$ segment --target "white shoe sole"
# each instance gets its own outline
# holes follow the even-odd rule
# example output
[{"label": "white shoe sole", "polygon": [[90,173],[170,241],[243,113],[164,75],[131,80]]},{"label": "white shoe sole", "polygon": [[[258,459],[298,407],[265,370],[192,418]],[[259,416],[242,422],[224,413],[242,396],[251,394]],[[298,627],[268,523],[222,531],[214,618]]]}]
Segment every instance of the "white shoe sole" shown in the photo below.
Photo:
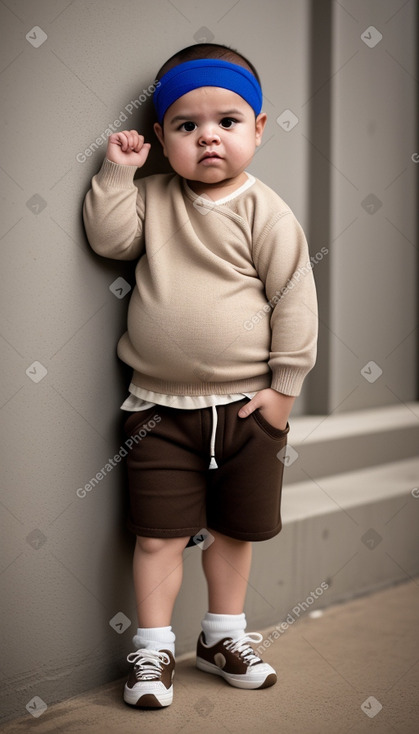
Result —
[{"label": "white shoe sole", "polygon": [[[165,707],[170,705],[173,700],[173,685],[168,689],[163,691],[149,685],[143,690],[139,691],[134,688],[132,689],[125,685],[124,692],[124,701],[129,705],[141,707],[142,705],[145,707]],[[153,704],[145,702],[144,704],[141,704],[142,697],[151,702],[151,697],[155,698],[158,705],[154,706]]]},{"label": "white shoe sole", "polygon": [[252,670],[252,678],[247,678],[243,675],[227,673],[216,665],[209,662],[197,656],[196,661],[196,667],[202,671],[221,676],[232,686],[243,689],[257,689],[263,687],[265,682],[269,676],[275,675],[275,680],[267,686],[272,685],[276,682],[276,672],[272,669],[267,671],[265,670],[258,675]]}]

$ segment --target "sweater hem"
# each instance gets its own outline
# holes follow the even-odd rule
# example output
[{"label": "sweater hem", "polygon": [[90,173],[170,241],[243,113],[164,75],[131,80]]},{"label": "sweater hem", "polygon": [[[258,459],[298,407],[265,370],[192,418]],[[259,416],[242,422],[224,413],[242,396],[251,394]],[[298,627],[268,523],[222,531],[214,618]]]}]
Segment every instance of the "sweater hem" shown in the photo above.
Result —
[{"label": "sweater hem", "polygon": [[136,387],[166,395],[187,396],[221,395],[254,392],[267,388],[271,386],[271,373],[248,379],[225,382],[185,383],[165,381],[141,374],[140,372],[134,370],[132,378],[132,382]]}]

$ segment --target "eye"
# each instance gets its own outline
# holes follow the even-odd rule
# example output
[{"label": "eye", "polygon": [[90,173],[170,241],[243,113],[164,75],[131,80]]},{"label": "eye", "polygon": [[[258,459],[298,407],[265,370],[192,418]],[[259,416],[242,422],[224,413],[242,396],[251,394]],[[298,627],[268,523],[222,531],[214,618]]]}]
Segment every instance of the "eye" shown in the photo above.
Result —
[{"label": "eye", "polygon": [[228,117],[224,117],[220,122],[220,124],[223,128],[227,129],[231,129],[236,124],[237,120],[233,118]]},{"label": "eye", "polygon": [[186,121],[180,125],[179,130],[186,132],[191,132],[197,128],[195,127],[197,127],[195,123],[191,121]]}]

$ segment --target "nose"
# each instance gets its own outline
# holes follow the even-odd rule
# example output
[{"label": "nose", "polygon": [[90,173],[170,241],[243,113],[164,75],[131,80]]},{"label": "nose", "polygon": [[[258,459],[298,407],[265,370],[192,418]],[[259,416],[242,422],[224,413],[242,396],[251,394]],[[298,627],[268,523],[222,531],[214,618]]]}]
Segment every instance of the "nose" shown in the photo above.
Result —
[{"label": "nose", "polygon": [[214,144],[218,144],[220,141],[220,137],[217,129],[210,125],[202,129],[201,133],[199,136],[199,145],[204,146]]}]

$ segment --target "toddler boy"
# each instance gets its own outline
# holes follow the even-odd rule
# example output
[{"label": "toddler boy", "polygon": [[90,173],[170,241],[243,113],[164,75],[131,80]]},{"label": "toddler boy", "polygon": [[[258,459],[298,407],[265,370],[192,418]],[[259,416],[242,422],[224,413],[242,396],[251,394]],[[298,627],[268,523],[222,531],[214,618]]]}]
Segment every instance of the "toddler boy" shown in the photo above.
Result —
[{"label": "toddler boy", "polygon": [[133,129],[110,135],[105,161],[84,201],[84,223],[92,249],[104,257],[137,261],[135,286],[129,303],[127,331],[118,342],[118,356],[133,369],[129,395],[121,407],[130,413],[124,427],[128,437],[146,433],[142,441],[133,441],[127,460],[130,501],[129,527],[137,535],[134,556],[134,580],[139,626],[133,641],[135,649],[127,658],[134,665],[124,691],[124,701],[136,707],[163,707],[172,703],[175,639],[171,626],[172,611],[182,581],[182,551],[204,528],[209,536],[201,558],[208,588],[208,606],[197,645],[197,668],[221,676],[234,687],[256,689],[274,685],[277,673],[256,654],[251,644],[262,640],[259,633],[247,633],[243,609],[250,570],[252,542],[270,539],[282,530],[280,510],[283,464],[277,456],[286,445],[289,414],[307,373],[315,363],[317,331],[316,298],[305,235],[291,211],[278,195],[246,171],[261,140],[266,121],[258,75],[252,64],[239,53],[219,44],[199,44],[179,51],[159,70],[154,98],[157,117],[154,129],[174,172],[133,180],[136,170],[144,165],[151,146]]}]

